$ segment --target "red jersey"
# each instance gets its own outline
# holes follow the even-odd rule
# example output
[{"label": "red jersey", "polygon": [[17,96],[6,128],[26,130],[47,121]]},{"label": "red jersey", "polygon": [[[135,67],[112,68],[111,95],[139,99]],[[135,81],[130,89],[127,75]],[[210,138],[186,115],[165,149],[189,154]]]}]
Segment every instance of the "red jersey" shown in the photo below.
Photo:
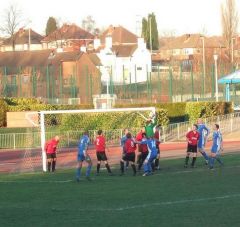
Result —
[{"label": "red jersey", "polygon": [[142,137],[143,139],[142,134],[143,132],[141,130],[136,136],[136,140],[138,141],[142,141]]},{"label": "red jersey", "polygon": [[105,142],[105,137],[101,135],[98,135],[96,138],[95,143],[94,141],[96,151],[99,152],[105,152],[105,145],[106,147]]},{"label": "red jersey", "polygon": [[134,143],[133,139],[129,138],[130,139],[127,139],[125,143],[125,147],[126,153],[131,153],[135,152],[136,148],[136,144]]},{"label": "red jersey", "polygon": [[194,131],[193,130],[189,131],[186,135],[187,139],[188,139],[188,143],[191,145],[197,145],[198,141],[200,136],[198,131]]},{"label": "red jersey", "polygon": [[159,143],[160,140],[160,133],[159,131],[155,131],[154,135],[154,139],[155,139],[159,140],[159,141],[157,141],[156,140],[156,145],[159,146],[160,142]]},{"label": "red jersey", "polygon": [[51,154],[56,153],[56,149],[59,141],[54,140],[56,139],[52,139],[48,141],[45,143],[45,150],[47,154]]}]

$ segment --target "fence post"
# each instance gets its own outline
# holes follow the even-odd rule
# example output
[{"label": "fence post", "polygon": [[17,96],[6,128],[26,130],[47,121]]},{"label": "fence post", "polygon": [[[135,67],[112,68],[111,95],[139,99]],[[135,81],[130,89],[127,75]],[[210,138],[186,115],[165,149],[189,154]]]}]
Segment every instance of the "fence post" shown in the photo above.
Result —
[{"label": "fence post", "polygon": [[179,141],[180,138],[180,123],[177,123],[177,137]]},{"label": "fence post", "polygon": [[166,140],[165,129],[164,125],[162,128],[163,136],[163,141],[165,144]]},{"label": "fence post", "polygon": [[16,136],[14,132],[13,134],[13,148],[15,151],[16,147]]},{"label": "fence post", "polygon": [[70,140],[69,136],[70,138],[69,134],[69,130],[67,133],[67,140],[68,146],[68,148],[70,144]]},{"label": "fence post", "polygon": [[232,133],[233,130],[233,116],[231,116],[230,125],[230,129]]}]

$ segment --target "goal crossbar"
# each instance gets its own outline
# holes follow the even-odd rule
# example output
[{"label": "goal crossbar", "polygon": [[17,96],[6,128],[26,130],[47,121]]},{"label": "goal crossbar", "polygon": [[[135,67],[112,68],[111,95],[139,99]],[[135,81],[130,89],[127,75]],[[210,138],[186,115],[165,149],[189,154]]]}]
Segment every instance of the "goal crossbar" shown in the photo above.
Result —
[{"label": "goal crossbar", "polygon": [[39,112],[40,116],[40,121],[41,139],[41,143],[42,157],[42,161],[43,171],[45,172],[47,171],[46,158],[46,154],[44,149],[46,140],[45,133],[46,135],[45,124],[44,126],[45,119],[45,115],[50,114],[66,114],[89,113],[100,113],[119,112],[131,112],[147,111],[151,111],[154,113],[156,112],[156,108],[154,107],[143,107],[141,108],[123,108],[103,109],[94,109],[68,110],[53,110],[41,111]]}]

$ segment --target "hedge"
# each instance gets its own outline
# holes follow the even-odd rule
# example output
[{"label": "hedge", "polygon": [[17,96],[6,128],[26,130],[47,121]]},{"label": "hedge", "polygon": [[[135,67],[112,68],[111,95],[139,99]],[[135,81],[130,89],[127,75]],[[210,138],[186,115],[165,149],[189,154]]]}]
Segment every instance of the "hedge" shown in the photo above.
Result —
[{"label": "hedge", "polygon": [[7,105],[4,99],[0,99],[0,127],[2,127],[6,126],[6,119]]},{"label": "hedge", "polygon": [[226,114],[234,112],[233,111],[232,102],[182,102],[180,103],[160,103],[138,104],[115,105],[115,108],[120,108],[147,107],[152,106],[158,108],[166,109],[168,113],[168,116],[170,123],[174,123],[178,122],[187,121],[189,120],[192,121],[200,117],[209,117],[213,116]]},{"label": "hedge", "polygon": [[[136,112],[113,112],[109,113],[105,113],[77,114],[68,115],[66,114],[62,116],[60,127],[61,130],[83,130],[102,129],[107,130],[111,129],[132,128],[136,128],[141,127],[145,124],[145,120]],[[159,124],[166,125],[170,122],[167,117],[167,111],[163,109],[157,109],[157,121]],[[143,113],[143,114],[147,116],[147,113]]]}]

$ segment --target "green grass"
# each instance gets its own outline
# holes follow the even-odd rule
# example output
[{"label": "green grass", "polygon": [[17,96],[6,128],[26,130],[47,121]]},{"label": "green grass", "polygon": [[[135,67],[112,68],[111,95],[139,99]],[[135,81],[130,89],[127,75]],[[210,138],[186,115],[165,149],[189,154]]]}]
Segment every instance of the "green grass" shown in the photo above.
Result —
[{"label": "green grass", "polygon": [[240,171],[240,154],[231,154],[222,157],[226,165],[220,169],[217,164],[215,170],[211,171],[204,166],[202,157],[197,160],[198,168],[194,169],[183,169],[183,159],[169,160],[161,160],[163,170],[152,176],[148,177],[137,176],[133,178],[131,169],[122,177],[118,176],[118,165],[115,170],[116,176],[109,177],[103,169],[101,177],[93,177],[93,181],[89,182],[84,179],[79,183],[74,181],[75,170],[59,171],[54,174],[42,173],[10,175],[0,175],[0,226],[115,226],[142,226],[146,227],[167,226],[239,226],[240,192],[239,169]]}]

